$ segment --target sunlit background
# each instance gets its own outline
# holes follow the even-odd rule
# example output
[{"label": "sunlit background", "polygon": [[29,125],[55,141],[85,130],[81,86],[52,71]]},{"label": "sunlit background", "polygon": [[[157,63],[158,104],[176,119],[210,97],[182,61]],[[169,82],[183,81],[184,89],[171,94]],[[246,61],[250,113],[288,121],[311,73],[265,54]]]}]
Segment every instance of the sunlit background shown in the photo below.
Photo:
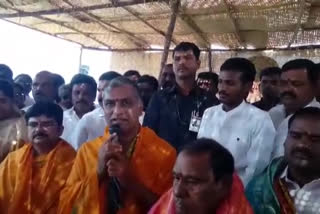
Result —
[{"label": "sunlit background", "polygon": [[39,32],[14,24],[0,20],[0,64],[7,64],[13,71],[15,76],[21,73],[27,73],[33,78],[35,74],[42,70],[47,70],[51,72],[60,74],[64,77],[66,82],[70,81],[73,75],[79,72],[80,63],[86,67],[89,67],[89,74],[97,80],[100,74],[109,70],[110,66],[111,52],[106,52],[83,49],[81,54],[81,46],[75,43],[70,42]]}]

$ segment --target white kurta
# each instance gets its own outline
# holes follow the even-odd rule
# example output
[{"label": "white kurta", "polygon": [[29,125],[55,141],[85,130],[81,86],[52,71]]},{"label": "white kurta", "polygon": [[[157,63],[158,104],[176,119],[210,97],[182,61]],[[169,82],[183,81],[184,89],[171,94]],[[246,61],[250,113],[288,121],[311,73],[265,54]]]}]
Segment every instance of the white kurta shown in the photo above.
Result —
[{"label": "white kurta", "polygon": [[[292,114],[283,119],[279,126],[278,125],[277,129],[274,146],[272,154],[272,159],[275,158],[279,157],[284,155],[284,144],[287,137],[288,131],[288,124],[289,120],[292,115]],[[320,108],[320,103],[315,100],[317,99],[315,99],[305,107],[316,107]],[[274,115],[274,112],[276,111],[271,112],[272,108],[269,113]],[[281,105],[284,110],[284,107],[285,106]]]},{"label": "white kurta", "polygon": [[232,110],[227,112],[222,109],[222,104],[210,108],[206,110],[203,116],[202,121],[198,135],[198,138],[208,138],[216,140],[231,152],[235,161],[235,167],[245,186],[250,181],[253,176],[263,171],[265,167],[269,164],[275,135],[275,130],[269,114],[243,101],[239,106]]},{"label": "white kurta", "polygon": [[71,138],[71,144],[76,150],[79,149],[82,144],[86,142],[94,139],[100,136],[104,136],[104,131],[107,125],[107,123],[104,116],[104,112],[102,108],[100,107],[99,107],[93,111],[88,113],[81,118]]},{"label": "white kurta", "polygon": [[63,117],[63,123],[64,129],[63,133],[61,137],[63,139],[71,145],[72,135],[75,130],[78,123],[80,119],[76,113],[74,109],[74,107],[72,107],[72,108],[65,111],[64,110]]}]

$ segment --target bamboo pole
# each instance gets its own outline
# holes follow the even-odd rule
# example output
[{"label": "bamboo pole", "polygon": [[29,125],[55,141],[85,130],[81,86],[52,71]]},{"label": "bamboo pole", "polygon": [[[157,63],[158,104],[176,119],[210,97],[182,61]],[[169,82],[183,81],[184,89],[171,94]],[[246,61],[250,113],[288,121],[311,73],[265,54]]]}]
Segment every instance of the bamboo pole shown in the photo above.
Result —
[{"label": "bamboo pole", "polygon": [[159,74],[161,74],[162,71],[167,61],[169,51],[173,33],[175,28],[176,20],[178,12],[180,5],[180,0],[173,0],[169,3],[171,3],[171,14],[170,21],[165,38],[163,54],[162,55]]}]

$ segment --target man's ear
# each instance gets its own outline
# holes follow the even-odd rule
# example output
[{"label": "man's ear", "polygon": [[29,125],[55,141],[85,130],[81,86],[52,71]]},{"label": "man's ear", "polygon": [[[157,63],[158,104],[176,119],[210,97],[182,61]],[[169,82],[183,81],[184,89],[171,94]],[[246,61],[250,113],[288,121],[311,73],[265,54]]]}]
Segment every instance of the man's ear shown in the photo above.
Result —
[{"label": "man's ear", "polygon": [[61,136],[64,130],[64,126],[62,125],[58,127],[58,135]]},{"label": "man's ear", "polygon": [[199,60],[201,59],[197,60],[197,64],[198,68],[199,69],[201,65],[201,60]]}]

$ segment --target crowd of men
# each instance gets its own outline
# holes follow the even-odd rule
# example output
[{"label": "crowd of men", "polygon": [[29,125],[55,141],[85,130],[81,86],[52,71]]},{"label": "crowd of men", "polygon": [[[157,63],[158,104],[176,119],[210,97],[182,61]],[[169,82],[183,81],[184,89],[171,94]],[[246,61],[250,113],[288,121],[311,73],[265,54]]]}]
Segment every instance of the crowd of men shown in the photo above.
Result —
[{"label": "crowd of men", "polygon": [[182,42],[175,47],[172,55],[174,63],[165,65],[158,80],[150,75],[141,75],[137,70],[129,70],[122,75],[114,71],[102,73],[97,83],[94,78],[84,74],[76,74],[67,85],[62,76],[46,71],[38,72],[33,80],[28,74],[20,74],[13,79],[13,71],[6,65],[0,63],[0,214],[42,214],[46,213],[73,214],[193,214],[243,214],[264,213],[269,214],[320,213],[320,102],[320,65],[306,59],[295,59],[287,62],[281,68],[269,67],[259,72],[261,100],[251,104],[246,101],[255,80],[256,72],[254,64],[247,59],[238,57],[227,59],[220,67],[219,75],[212,72],[197,73],[201,65],[199,48],[194,43]]}]

